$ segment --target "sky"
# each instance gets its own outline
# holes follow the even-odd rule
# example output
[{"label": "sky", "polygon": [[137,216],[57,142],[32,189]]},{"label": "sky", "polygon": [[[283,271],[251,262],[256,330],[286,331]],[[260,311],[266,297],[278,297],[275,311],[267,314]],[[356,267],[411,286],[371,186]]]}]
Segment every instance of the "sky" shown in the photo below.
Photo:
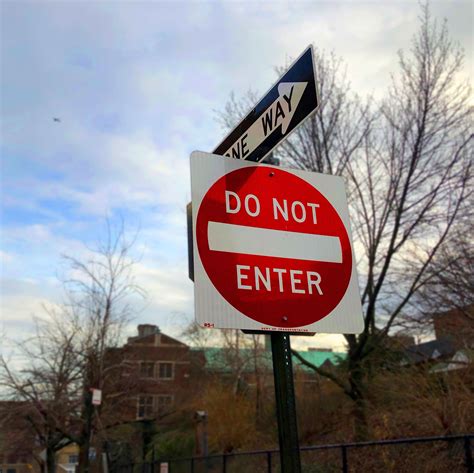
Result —
[{"label": "sky", "polygon": [[[187,275],[186,203],[190,200],[189,154],[194,150],[212,151],[226,133],[217,122],[217,112],[223,109],[232,92],[239,98],[250,88],[262,94],[277,80],[275,68],[287,65],[311,43],[323,50],[334,52],[345,61],[353,92],[382,96],[397,68],[397,50],[408,49],[418,24],[419,5],[416,1],[272,2],[198,1],[147,2],[1,1],[1,132],[0,141],[1,163],[0,306],[2,339],[19,339],[32,333],[34,316],[43,314],[43,305],[62,301],[61,273],[64,269],[60,255],[83,256],[105,233],[105,221],[123,222],[131,233],[139,232],[134,250],[139,257],[135,270],[137,281],[147,292],[147,300],[139,304],[133,324],[152,323],[176,337],[193,318],[193,285]],[[447,19],[451,36],[466,50],[466,71],[473,76],[473,7],[470,1],[432,1],[432,15]],[[343,348],[342,336],[319,335],[295,339],[297,348],[306,346]]]}]

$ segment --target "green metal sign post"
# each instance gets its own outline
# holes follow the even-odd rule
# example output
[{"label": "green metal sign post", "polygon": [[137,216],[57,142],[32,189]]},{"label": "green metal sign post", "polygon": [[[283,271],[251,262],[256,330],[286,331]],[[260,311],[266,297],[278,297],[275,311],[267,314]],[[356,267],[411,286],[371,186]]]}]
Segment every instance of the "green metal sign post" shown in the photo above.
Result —
[{"label": "green metal sign post", "polygon": [[277,332],[271,334],[271,341],[274,379],[276,403],[280,450],[281,473],[301,473],[301,467],[297,423],[293,374],[291,352],[290,335],[285,333]]}]

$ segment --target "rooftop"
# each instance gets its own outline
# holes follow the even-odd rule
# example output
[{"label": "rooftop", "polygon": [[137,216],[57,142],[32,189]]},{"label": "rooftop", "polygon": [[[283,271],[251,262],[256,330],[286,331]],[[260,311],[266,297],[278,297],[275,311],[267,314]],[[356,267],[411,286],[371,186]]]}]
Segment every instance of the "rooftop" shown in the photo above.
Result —
[{"label": "rooftop", "polygon": [[405,355],[409,362],[414,363],[418,363],[454,355],[456,350],[452,343],[447,339],[437,339],[431,341],[408,347],[405,351]]}]

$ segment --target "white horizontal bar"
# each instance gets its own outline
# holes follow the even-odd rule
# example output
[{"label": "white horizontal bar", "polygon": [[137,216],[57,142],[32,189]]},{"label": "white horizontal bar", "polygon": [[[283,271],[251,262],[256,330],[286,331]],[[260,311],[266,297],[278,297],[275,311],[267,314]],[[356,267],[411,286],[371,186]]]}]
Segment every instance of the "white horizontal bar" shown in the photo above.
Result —
[{"label": "white horizontal bar", "polygon": [[209,221],[208,226],[208,238],[210,250],[217,251],[276,257],[325,262],[342,263],[342,253],[339,237],[285,231],[270,229],[245,226]]}]

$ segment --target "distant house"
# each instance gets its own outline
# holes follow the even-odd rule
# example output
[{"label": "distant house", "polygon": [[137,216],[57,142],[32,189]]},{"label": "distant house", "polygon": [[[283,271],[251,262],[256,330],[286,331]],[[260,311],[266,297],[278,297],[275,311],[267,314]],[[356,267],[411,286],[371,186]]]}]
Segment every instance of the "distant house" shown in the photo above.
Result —
[{"label": "distant house", "polygon": [[75,444],[71,444],[61,449],[57,454],[57,469],[58,473],[75,473],[77,466],[79,462],[79,447]]},{"label": "distant house", "polygon": [[448,372],[460,370],[465,369],[474,362],[474,350],[463,349],[457,351],[451,358],[436,364],[435,364],[431,370],[431,372],[436,373]]},{"label": "distant house", "polygon": [[403,351],[403,365],[415,365],[425,363],[432,365],[431,372],[438,372],[458,370],[463,368],[472,361],[473,357],[472,355],[474,347],[474,304],[463,309],[454,309],[433,315],[433,322],[436,339],[431,341],[413,345],[406,347]]},{"label": "distant house", "polygon": [[430,366],[430,373],[444,373],[465,369],[474,361],[474,350],[470,349],[457,349],[454,343],[448,338],[444,338],[440,340],[435,340],[411,346],[404,353],[404,358],[403,365],[418,365],[425,364]]},{"label": "distant house", "polygon": [[410,346],[404,350],[402,365],[415,365],[423,363],[430,363],[450,359],[455,354],[456,349],[452,342],[448,339],[444,338],[439,340],[438,339]]}]

